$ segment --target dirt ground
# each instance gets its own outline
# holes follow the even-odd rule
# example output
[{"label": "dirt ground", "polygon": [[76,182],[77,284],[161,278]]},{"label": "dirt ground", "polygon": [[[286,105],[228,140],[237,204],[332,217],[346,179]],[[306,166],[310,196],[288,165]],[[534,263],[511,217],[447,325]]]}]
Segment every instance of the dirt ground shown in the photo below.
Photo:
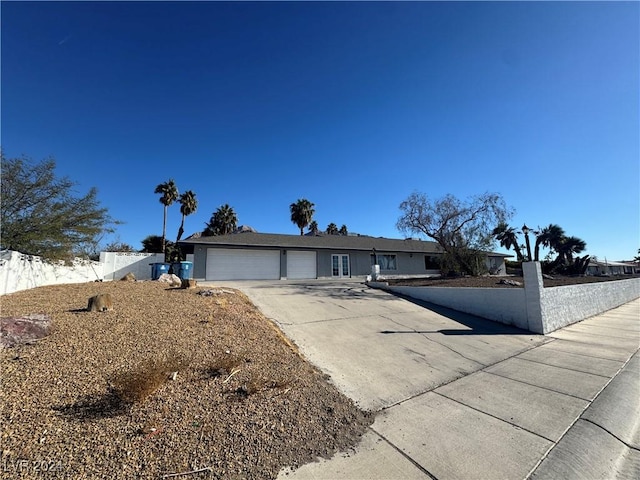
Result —
[{"label": "dirt ground", "polygon": [[[444,287],[468,287],[491,288],[522,288],[524,284],[523,277],[519,276],[497,277],[492,276],[490,277],[471,277],[449,278],[395,279],[386,280],[391,285],[421,286]],[[550,287],[620,280],[634,278],[630,275],[623,276],[598,277],[594,276],[553,276],[553,279],[543,279],[544,287]],[[521,287],[500,283],[502,279],[512,280],[520,283]]]},{"label": "dirt ground", "polygon": [[[283,466],[296,466],[352,448],[373,420],[373,414],[361,410],[337,390],[321,372],[305,361],[274,325],[259,312],[241,292],[227,290],[208,297],[197,294],[201,289],[171,288],[159,282],[111,282],[42,287],[0,297],[3,317],[40,313],[52,317],[53,333],[33,344],[0,349],[2,385],[0,390],[2,463],[0,470],[10,478],[62,478],[77,479],[184,478],[265,479],[274,478]],[[110,293],[115,304],[112,311],[86,312],[87,298],[100,293]],[[186,476],[175,477],[170,474],[189,472]]]}]

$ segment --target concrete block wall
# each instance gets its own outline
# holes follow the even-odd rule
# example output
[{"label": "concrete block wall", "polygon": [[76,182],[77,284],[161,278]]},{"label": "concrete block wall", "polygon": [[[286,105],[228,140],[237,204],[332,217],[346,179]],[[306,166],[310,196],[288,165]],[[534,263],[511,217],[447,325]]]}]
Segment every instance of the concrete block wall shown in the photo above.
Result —
[{"label": "concrete block wall", "polygon": [[542,300],[542,305],[544,333],[548,333],[557,329],[612,309],[629,302],[640,297],[640,278],[625,280],[548,288],[544,289]]},{"label": "concrete block wall", "polygon": [[523,263],[524,288],[469,288],[389,286],[386,282],[368,282],[371,287],[383,289],[457,310],[541,334],[545,334],[617,307],[640,297],[640,278],[616,281],[547,288],[544,288],[540,266],[538,262]]}]

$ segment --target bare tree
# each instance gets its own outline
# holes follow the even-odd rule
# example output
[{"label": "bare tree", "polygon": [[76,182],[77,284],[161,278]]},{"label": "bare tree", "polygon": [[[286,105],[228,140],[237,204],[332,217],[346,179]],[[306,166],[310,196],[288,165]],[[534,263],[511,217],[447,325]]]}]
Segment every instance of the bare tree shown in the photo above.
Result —
[{"label": "bare tree", "polygon": [[493,231],[500,224],[510,218],[513,212],[506,204],[501,195],[494,193],[486,193],[461,200],[450,194],[435,200],[429,200],[425,194],[414,192],[399,206],[402,213],[396,225],[401,232],[426,235],[436,241],[450,261],[464,274],[478,274],[484,264],[479,262],[480,256],[494,245]]}]

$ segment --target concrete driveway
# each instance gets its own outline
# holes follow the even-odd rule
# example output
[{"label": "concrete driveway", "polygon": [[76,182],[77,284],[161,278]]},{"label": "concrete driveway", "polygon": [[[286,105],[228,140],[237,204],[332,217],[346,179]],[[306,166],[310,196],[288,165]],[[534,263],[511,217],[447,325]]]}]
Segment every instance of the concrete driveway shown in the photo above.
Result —
[{"label": "concrete driveway", "polygon": [[[533,475],[551,479],[567,456],[560,447],[585,450],[583,444],[565,446],[569,431],[602,390],[620,372],[640,345],[640,323],[633,307],[617,309],[619,316],[605,324],[586,321],[545,337],[433,305],[419,303],[370,288],[358,281],[290,282],[219,282],[242,290],[267,317],[273,319],[309,360],[330,376],[335,385],[362,408],[379,412],[375,421],[354,452],[303,466],[295,471],[282,471],[281,478],[320,479],[458,478],[467,479],[519,479]],[[619,417],[612,422],[622,428],[630,443],[615,439],[606,453],[612,459],[598,472],[632,474],[640,463],[640,454],[633,448],[638,436],[637,425]],[[638,382],[626,382],[620,394],[632,404],[626,415],[640,413]],[[582,464],[570,464],[561,473],[565,479],[575,470],[575,478],[588,478]],[[593,423],[580,426],[593,428]]]}]

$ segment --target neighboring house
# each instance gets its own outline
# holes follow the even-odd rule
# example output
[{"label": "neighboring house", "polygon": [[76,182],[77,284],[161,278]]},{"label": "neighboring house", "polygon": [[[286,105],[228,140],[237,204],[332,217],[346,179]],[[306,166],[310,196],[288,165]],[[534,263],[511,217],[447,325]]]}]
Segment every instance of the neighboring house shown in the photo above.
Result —
[{"label": "neighboring house", "polygon": [[[299,279],[365,277],[371,273],[373,264],[380,264],[380,274],[386,276],[416,276],[439,275],[438,262],[441,251],[437,243],[429,241],[392,239],[359,235],[355,236],[329,235],[309,236],[242,232],[233,234],[185,239],[181,244],[192,246],[194,255],[193,276],[196,280],[248,280],[271,279]],[[490,253],[487,259],[487,266],[497,273],[505,273],[504,259],[507,255]]]},{"label": "neighboring house", "polygon": [[638,262],[630,261],[623,261],[619,262],[609,261],[598,261],[591,258],[586,273],[589,275],[625,275],[640,274],[640,266]]}]

